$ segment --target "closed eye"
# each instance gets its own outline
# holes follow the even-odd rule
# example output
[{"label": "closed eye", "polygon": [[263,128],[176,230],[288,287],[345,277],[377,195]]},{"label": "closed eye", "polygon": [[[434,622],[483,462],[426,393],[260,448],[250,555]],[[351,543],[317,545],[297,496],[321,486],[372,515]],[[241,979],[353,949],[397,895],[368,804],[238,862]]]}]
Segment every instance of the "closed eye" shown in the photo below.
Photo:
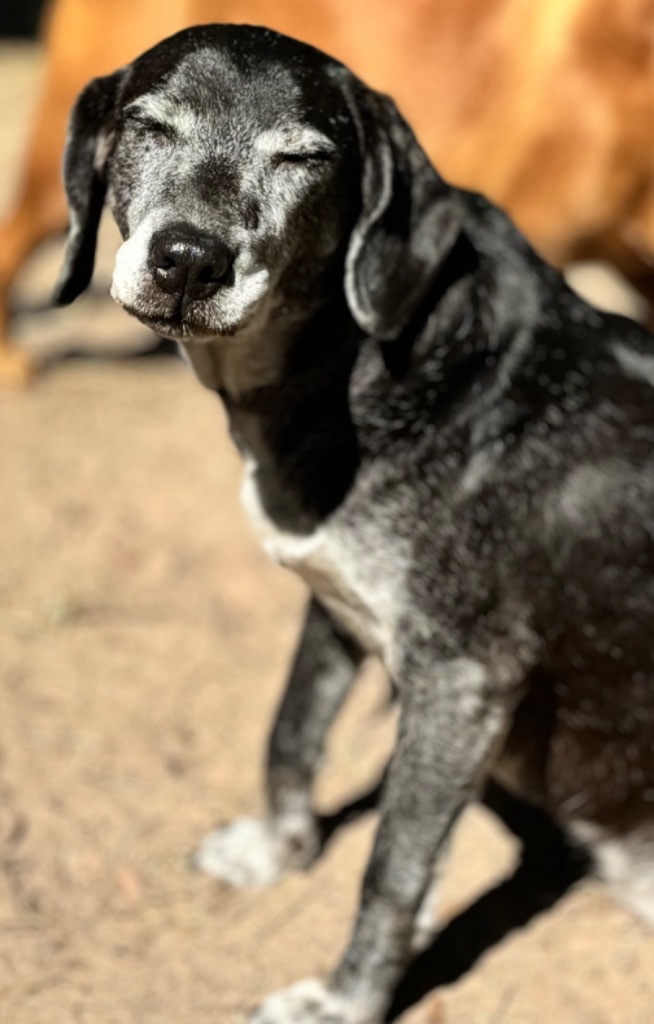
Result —
[{"label": "closed eye", "polygon": [[321,162],[325,163],[331,160],[335,154],[329,150],[315,150],[316,151],[282,152],[273,155],[272,159],[274,166],[292,165],[316,163]]},{"label": "closed eye", "polygon": [[125,117],[126,122],[137,126],[143,131],[149,134],[170,138],[174,137],[176,133],[172,125],[156,119],[138,111],[135,110],[126,112]]}]

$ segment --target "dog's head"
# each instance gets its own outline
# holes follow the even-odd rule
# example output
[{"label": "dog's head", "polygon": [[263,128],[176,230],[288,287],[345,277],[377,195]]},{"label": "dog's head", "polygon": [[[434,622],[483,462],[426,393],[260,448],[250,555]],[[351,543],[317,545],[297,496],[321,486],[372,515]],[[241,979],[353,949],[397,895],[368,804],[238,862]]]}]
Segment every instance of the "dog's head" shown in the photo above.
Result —
[{"label": "dog's head", "polygon": [[324,300],[338,273],[352,314],[363,330],[384,340],[396,337],[418,307],[461,226],[455,195],[440,180],[390,100],[368,89],[341,65],[312,48],[267,30],[241,26],[202,26],[169,38],[115,74],[92,81],[78,99],[71,120],[63,170],[70,209],[68,249],[56,296],[58,303],[71,302],[91,281],[98,220],[106,198],[124,239],[116,258],[111,294],[126,310],[163,335],[186,341],[236,336],[257,318],[303,317]]}]

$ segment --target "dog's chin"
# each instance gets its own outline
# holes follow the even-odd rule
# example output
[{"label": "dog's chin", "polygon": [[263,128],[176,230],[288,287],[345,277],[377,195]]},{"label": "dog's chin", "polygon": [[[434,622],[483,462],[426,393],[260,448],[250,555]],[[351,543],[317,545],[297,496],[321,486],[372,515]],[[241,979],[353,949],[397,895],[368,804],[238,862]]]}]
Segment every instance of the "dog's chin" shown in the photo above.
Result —
[{"label": "dog's chin", "polygon": [[136,307],[123,305],[124,309],[143,324],[163,337],[178,341],[210,341],[219,338],[232,337],[247,325],[247,321],[233,323],[215,324],[198,323],[191,318],[179,315],[167,316],[144,312]]},{"label": "dog's chin", "polygon": [[145,308],[133,303],[124,302],[114,295],[115,299],[127,313],[161,336],[180,342],[194,341],[199,342],[210,342],[217,339],[234,337],[249,325],[256,313],[259,304],[249,310],[243,315],[236,319],[219,318],[214,316],[201,319],[189,314],[178,312],[171,314],[160,312],[150,304]]}]

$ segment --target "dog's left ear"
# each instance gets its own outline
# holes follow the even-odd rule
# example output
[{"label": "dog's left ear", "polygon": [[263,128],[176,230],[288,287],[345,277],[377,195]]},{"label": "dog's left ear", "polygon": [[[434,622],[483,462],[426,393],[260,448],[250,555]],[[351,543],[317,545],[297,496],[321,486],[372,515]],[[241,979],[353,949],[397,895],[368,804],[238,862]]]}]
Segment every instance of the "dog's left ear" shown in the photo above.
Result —
[{"label": "dog's left ear", "polygon": [[91,80],[77,100],[70,119],[64,158],[64,182],[69,208],[69,225],[64,263],[54,293],[54,303],[69,304],[90,284],[94,264],[97,232],[105,199],[106,187],[104,172],[109,149],[110,123],[124,69],[111,75]]},{"label": "dog's left ear", "polygon": [[461,230],[462,213],[456,194],[437,174],[415,137],[390,98],[368,89],[356,82],[354,87],[346,88],[346,97],[359,135],[362,175],[362,209],[352,233],[346,258],[345,293],[351,313],[363,331],[381,340],[389,341],[397,338],[419,308]]}]

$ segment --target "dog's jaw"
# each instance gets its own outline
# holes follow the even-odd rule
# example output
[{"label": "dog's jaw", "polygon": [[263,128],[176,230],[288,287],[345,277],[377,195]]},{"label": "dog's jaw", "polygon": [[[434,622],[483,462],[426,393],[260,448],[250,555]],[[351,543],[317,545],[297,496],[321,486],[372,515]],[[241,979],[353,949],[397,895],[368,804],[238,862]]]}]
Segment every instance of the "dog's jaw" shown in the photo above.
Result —
[{"label": "dog's jaw", "polygon": [[244,326],[230,335],[216,336],[208,338],[178,337],[182,351],[201,383],[210,390],[224,392],[236,398],[256,389],[275,385],[282,377],[284,360],[292,333],[283,319],[278,320],[271,317],[271,299],[267,297],[262,300],[252,316]]}]

